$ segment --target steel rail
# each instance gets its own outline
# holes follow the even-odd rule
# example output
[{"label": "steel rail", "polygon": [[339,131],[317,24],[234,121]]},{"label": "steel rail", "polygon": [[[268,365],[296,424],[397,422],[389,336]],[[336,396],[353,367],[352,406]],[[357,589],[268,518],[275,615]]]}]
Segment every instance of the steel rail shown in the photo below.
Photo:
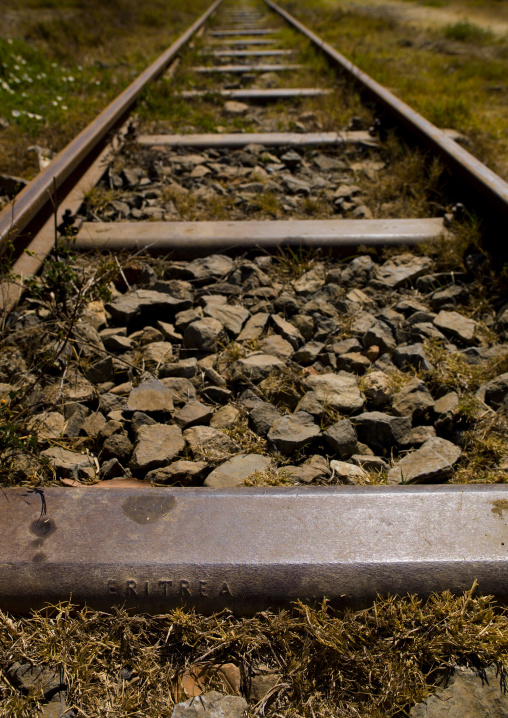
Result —
[{"label": "steel rail", "polygon": [[272,0],[265,0],[267,5],[303,34],[331,60],[334,64],[354,78],[370,95],[377,103],[381,105],[402,125],[408,129],[426,145],[440,155],[449,168],[477,191],[504,216],[508,218],[508,184],[479,160],[449,137],[446,133],[421,115],[358,67]]},{"label": "steel rail", "polygon": [[505,603],[508,598],[506,575],[508,560],[508,486],[501,486],[289,487],[222,489],[190,488],[136,488],[49,488],[30,491],[25,488],[5,488],[0,495],[0,608],[22,614],[71,597],[73,602],[106,611],[119,604],[133,611],[159,613],[183,605],[193,605],[201,614],[229,608],[239,616],[291,604],[294,600],[319,601],[326,597],[337,608],[367,606],[380,594],[418,593],[421,597],[447,589],[459,594],[478,581],[479,589]]},{"label": "steel rail", "polygon": [[179,38],[146,69],[91,122],[88,126],[59,153],[48,167],[34,178],[17,196],[14,206],[7,206],[0,214],[0,252],[4,250],[8,242],[15,239],[50,201],[55,189],[58,190],[71,175],[127,113],[148,84],[161,74],[182,48],[203,25],[223,0],[215,0],[205,13],[198,18],[183,35]]}]

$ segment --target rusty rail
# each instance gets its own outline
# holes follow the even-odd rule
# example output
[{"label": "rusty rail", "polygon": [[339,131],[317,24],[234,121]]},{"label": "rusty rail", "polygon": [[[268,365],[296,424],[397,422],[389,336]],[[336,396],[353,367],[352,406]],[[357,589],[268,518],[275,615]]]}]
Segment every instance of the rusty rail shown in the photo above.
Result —
[{"label": "rusty rail", "polygon": [[55,190],[59,189],[72,174],[86,159],[116,125],[123,119],[147,85],[161,74],[182,48],[203,25],[223,0],[216,0],[205,13],[195,21],[192,26],[146,69],[116,98],[72,141],[58,154],[49,166],[32,180],[16,198],[14,209],[8,205],[0,214],[0,253],[5,250],[8,240],[12,241],[23,232],[40,211],[48,205]]},{"label": "rusty rail", "polygon": [[430,593],[447,589],[461,593],[477,580],[480,590],[506,603],[508,596],[506,577],[506,534],[508,507],[506,486],[303,487],[218,489],[194,488],[142,488],[137,489],[93,488],[51,488],[30,492],[25,489],[8,488],[0,493],[0,608],[24,614],[72,595],[72,602],[106,611],[119,604],[131,610],[157,614],[182,605],[194,605],[202,614],[228,608],[240,615],[291,604],[294,600],[319,601],[326,597],[336,608],[366,606],[380,594]]},{"label": "rusty rail", "polygon": [[438,128],[383,86],[372,78],[272,0],[265,0],[266,4],[281,16],[291,25],[307,37],[315,46],[321,50],[332,63],[350,76],[379,104],[403,126],[439,155],[448,167],[471,187],[482,195],[484,199],[504,217],[508,217],[508,184],[479,160],[449,137],[446,132]]}]

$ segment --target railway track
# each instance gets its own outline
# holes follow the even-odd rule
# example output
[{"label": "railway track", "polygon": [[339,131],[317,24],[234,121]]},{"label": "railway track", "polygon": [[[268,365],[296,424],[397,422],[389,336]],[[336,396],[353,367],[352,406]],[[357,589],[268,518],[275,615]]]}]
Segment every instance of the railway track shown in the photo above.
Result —
[{"label": "railway track", "polygon": [[[349,95],[312,49],[315,45],[341,73],[348,73],[398,121],[428,145],[499,217],[508,214],[508,186],[459,145],[455,133],[433,127],[269,0],[265,3],[215,4],[20,195],[14,209],[0,214],[0,236],[14,245],[14,274],[35,274],[55,245],[55,224],[72,233],[72,251],[89,253],[72,260],[93,286],[103,254],[118,266],[108,302],[76,300],[82,316],[71,312],[48,376],[35,378],[22,355],[26,379],[7,378],[4,394],[13,388],[22,394],[22,410],[45,458],[45,468],[18,472],[23,488],[4,487],[0,499],[0,608],[21,614],[67,598],[104,610],[123,603],[132,611],[161,612],[184,603],[206,613],[229,607],[239,614],[326,597],[339,607],[367,605],[379,593],[462,591],[478,581],[481,590],[507,600],[508,494],[504,484],[473,484],[470,432],[478,425],[497,437],[504,432],[504,402],[507,391],[502,315],[488,326],[467,305],[479,281],[473,270],[484,255],[471,255],[471,273],[444,271],[420,248],[423,243],[452,242],[454,227],[426,201],[416,216],[390,215],[390,202],[374,210],[375,190],[392,170],[383,138],[339,103]],[[133,134],[125,127],[111,145],[107,134],[122,122],[146,85],[169,66],[165,79],[157,81],[170,117],[151,121],[158,131]],[[42,330],[51,311],[42,300],[16,308],[5,348],[31,343],[31,326]],[[486,369],[471,406],[472,384],[457,392],[445,355],[453,356],[457,373]],[[19,284],[5,285],[4,307],[11,310],[19,296]],[[200,117],[215,118],[214,132],[195,132]],[[502,481],[501,455],[487,466]],[[380,250],[401,245],[410,249],[383,258]],[[60,201],[55,220],[47,196],[56,192]],[[311,43],[303,53],[296,31]],[[337,128],[339,109],[349,123]],[[143,256],[161,255],[153,267]],[[43,484],[50,465],[55,480]],[[331,111],[333,129],[323,121]]]}]

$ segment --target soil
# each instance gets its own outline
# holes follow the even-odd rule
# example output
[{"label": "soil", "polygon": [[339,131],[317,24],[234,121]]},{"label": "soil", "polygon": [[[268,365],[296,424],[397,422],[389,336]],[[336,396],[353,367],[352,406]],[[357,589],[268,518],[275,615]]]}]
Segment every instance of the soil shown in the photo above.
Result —
[{"label": "soil", "polygon": [[[343,3],[345,8],[349,7],[353,9],[378,8],[384,13],[392,15],[395,19],[425,28],[430,27],[440,27],[466,20],[497,35],[503,35],[508,34],[508,7],[504,7],[502,2],[488,3],[482,3],[481,7],[472,7],[462,4],[455,4],[445,7],[434,7],[422,4],[398,0],[362,0],[362,3],[352,2]],[[336,4],[336,0],[330,0],[330,4]]]}]

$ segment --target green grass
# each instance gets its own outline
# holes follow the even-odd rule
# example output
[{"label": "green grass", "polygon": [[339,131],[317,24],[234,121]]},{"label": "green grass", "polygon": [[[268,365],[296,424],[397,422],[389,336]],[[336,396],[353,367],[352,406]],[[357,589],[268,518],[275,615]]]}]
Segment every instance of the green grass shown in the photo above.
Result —
[{"label": "green grass", "polygon": [[467,20],[463,20],[447,25],[444,29],[443,34],[448,39],[468,43],[485,43],[493,40],[493,36],[492,33]]},{"label": "green grass", "polygon": [[95,0],[4,0],[3,9],[12,11],[17,20],[13,28],[5,23],[0,30],[0,115],[10,126],[0,132],[0,164],[3,171],[30,178],[39,171],[35,153],[26,151],[30,145],[38,144],[57,153],[64,146],[186,28],[209,4],[204,0],[195,0],[191,3],[179,0],[166,3],[161,0],[148,0],[143,4],[130,0],[110,0],[106,3]]},{"label": "green grass", "polygon": [[[508,38],[496,37],[471,22],[463,21],[436,30],[411,27],[399,22],[393,14],[383,13],[382,8],[357,8],[350,4],[345,7],[332,4],[327,0],[290,0],[282,5],[367,73],[438,126],[455,128],[468,136],[470,142],[469,149],[502,176],[508,180],[508,137],[505,132],[508,121],[508,93],[493,90],[498,87],[506,87],[506,63],[508,59]],[[458,41],[461,45],[460,53],[456,50]]]}]

